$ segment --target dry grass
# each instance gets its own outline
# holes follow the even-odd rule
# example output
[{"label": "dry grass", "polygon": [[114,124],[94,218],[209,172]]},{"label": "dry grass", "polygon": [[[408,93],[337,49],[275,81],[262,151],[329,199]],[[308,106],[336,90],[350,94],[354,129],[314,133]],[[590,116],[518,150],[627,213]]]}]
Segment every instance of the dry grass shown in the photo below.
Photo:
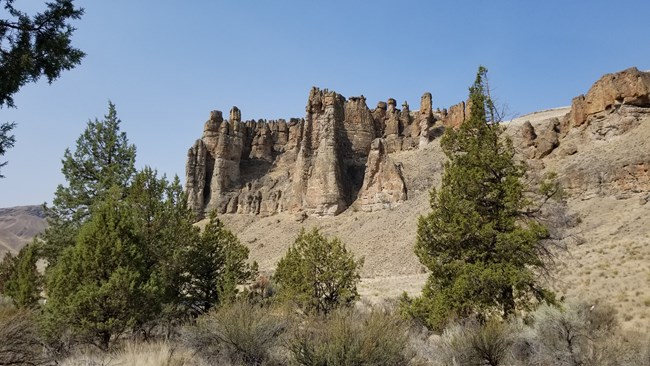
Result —
[{"label": "dry grass", "polygon": [[99,353],[89,349],[85,352],[80,352],[65,360],[60,364],[64,366],[179,366],[201,366],[205,364],[189,350],[175,346],[165,342],[157,343],[128,343],[120,350],[109,353]]}]

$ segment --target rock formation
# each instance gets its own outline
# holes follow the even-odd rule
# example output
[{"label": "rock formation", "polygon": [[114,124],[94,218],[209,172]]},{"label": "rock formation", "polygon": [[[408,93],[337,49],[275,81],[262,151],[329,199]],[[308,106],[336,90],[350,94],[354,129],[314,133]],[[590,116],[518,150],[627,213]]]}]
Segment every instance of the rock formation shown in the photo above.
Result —
[{"label": "rock formation", "polygon": [[407,189],[402,175],[401,168],[393,162],[386,150],[385,145],[386,143],[384,139],[378,138],[372,142],[370,154],[368,157],[366,169],[362,187],[358,194],[359,204],[362,211],[372,211],[389,208],[396,204],[401,203],[407,199]]},{"label": "rock formation", "polygon": [[347,208],[343,188],[343,179],[341,151],[338,147],[342,142],[340,138],[345,114],[344,99],[341,95],[334,92],[312,88],[310,94],[306,112],[304,136],[299,149],[295,167],[295,175],[293,187],[293,198],[290,209],[295,212],[303,210],[319,215],[335,215]]},{"label": "rock formation", "polygon": [[186,170],[186,185],[190,206],[201,218],[207,211],[216,210],[220,213],[267,215],[285,211],[319,215],[337,215],[359,200],[363,210],[373,210],[390,207],[406,199],[406,190],[401,171],[392,161],[388,154],[425,145],[430,139],[428,129],[437,120],[432,110],[430,92],[422,96],[421,111],[411,112],[406,102],[398,110],[396,99],[390,98],[385,102],[379,102],[374,110],[369,109],[364,96],[346,98],[332,91],[311,88],[304,119],[268,121],[264,120],[242,122],[240,110],[236,107],[231,108],[229,121],[224,120],[220,111],[214,111],[205,125],[203,136],[188,151]]},{"label": "rock formation", "polygon": [[600,78],[591,88],[586,95],[581,95],[573,99],[569,122],[571,127],[581,126],[591,117],[598,113],[611,110],[624,105],[628,105],[642,107],[650,107],[650,72],[642,72],[633,67],[617,73],[607,74]]},{"label": "rock formation", "polygon": [[419,118],[418,122],[420,129],[420,135],[419,144],[420,148],[426,146],[429,142],[429,129],[433,122],[432,103],[432,95],[429,93],[425,93],[421,99],[421,104],[419,112]]},{"label": "rock formation", "polygon": [[460,126],[464,122],[466,118],[466,103],[463,101],[459,103],[450,107],[446,116],[443,122],[446,127],[456,128]]}]

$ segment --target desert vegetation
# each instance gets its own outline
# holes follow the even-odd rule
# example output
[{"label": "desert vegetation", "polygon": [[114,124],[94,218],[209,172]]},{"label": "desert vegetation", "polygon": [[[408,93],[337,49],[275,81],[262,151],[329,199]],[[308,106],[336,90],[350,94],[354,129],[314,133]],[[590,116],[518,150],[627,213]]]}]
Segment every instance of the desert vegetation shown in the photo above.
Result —
[{"label": "desert vegetation", "polygon": [[[58,186],[52,206],[46,207],[49,228],[16,256],[8,255],[0,266],[0,365],[288,365],[650,365],[650,340],[647,335],[621,331],[613,307],[601,302],[566,303],[554,295],[543,282],[554,253],[549,247],[562,228],[545,222],[543,205],[562,199],[552,175],[533,184],[527,182],[526,166],[516,160],[512,142],[504,135],[486,85],[487,70],[481,67],[470,90],[471,116],[457,129],[446,129],[441,145],[448,159],[441,186],[431,190],[431,212],[419,218],[415,252],[430,276],[420,296],[373,304],[360,301],[357,288],[364,259],[355,257],[340,239],[323,235],[317,228],[299,231],[271,277],[259,275],[256,263],[249,261],[249,251],[213,212],[203,230],[194,225],[196,215],[189,207],[178,177],[169,180],[148,166],[138,171],[134,166],[136,151],[121,128],[115,105],[110,103],[105,118],[89,122],[73,149],[65,152],[62,165],[66,183]],[[43,272],[36,269],[39,260],[47,264]]]}]

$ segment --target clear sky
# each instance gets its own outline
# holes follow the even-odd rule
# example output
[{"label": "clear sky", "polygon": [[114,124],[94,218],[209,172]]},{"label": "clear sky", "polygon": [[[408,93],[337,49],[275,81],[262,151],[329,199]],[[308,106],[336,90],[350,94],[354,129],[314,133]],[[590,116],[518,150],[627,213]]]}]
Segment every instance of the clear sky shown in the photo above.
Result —
[{"label": "clear sky", "polygon": [[[201,134],[210,111],[216,109],[226,112],[235,104],[242,110],[242,119],[303,117],[310,86],[333,89],[347,97],[365,94],[370,108],[392,96],[400,104],[406,99],[414,110],[418,108],[420,97],[425,90],[432,93],[434,107],[447,107],[465,99],[479,65],[487,66],[493,93],[515,115],[570,104],[572,97],[584,93],[601,75],[634,66],[650,70],[650,32],[650,1],[495,0],[425,1],[264,1],[78,0],[86,14],[77,22],[74,44],[88,54],[81,65],[50,85],[45,82],[25,86],[15,97],[16,109],[0,109],[0,121],[16,121],[16,146],[2,158],[10,163],[1,170],[6,177],[0,180],[0,207],[50,202],[57,185],[63,182],[60,162],[66,147],[73,147],[88,120],[105,115],[109,98],[114,102],[130,141],[137,145],[137,167],[148,165],[169,176],[178,174],[184,182],[186,151]],[[42,0],[16,0],[17,8],[42,9]]]}]

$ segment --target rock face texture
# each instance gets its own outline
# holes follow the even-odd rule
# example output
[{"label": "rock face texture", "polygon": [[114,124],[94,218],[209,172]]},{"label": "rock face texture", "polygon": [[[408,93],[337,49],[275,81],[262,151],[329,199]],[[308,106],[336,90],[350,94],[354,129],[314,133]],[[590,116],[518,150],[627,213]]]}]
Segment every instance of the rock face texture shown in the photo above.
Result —
[{"label": "rock face texture", "polygon": [[393,162],[386,150],[386,140],[379,138],[372,141],[371,150],[367,162],[367,166],[362,186],[358,195],[358,201],[362,211],[373,211],[390,208],[394,205],[407,200],[407,188],[402,175],[401,168]]},{"label": "rock face texture", "polygon": [[[221,111],[213,111],[204,127],[203,136],[189,149],[187,157],[186,184],[191,208],[200,216],[211,210],[223,213],[260,215],[264,216],[284,212],[321,216],[337,215],[352,206],[367,211],[390,208],[406,200],[408,188],[402,176],[412,174],[394,163],[391,155],[405,151],[423,149],[446,128],[458,128],[470,115],[471,105],[463,101],[443,111],[433,110],[431,93],[426,93],[421,97],[419,110],[411,111],[408,103],[403,102],[400,110],[396,99],[377,102],[375,109],[369,109],[364,96],[346,98],[333,91],[312,88],[309,95],[304,119],[242,121],[242,112],[235,106],[230,111],[228,120],[224,120]],[[650,73],[631,68],[620,72],[603,76],[587,93],[574,99],[570,110],[551,110],[536,114],[535,122],[512,123],[508,128],[518,150],[536,170],[541,170],[560,157],[567,163],[557,168],[568,191],[577,192],[606,188],[607,192],[618,189],[645,190],[650,187],[648,151],[630,144],[619,147],[618,151],[637,151],[629,154],[608,153],[596,160],[582,161],[588,157],[584,152],[616,145],[619,137],[647,122],[650,109]]]},{"label": "rock face texture", "polygon": [[422,98],[420,111],[411,112],[408,103],[404,102],[400,111],[394,98],[379,102],[374,110],[369,109],[364,96],[345,98],[336,92],[312,88],[309,94],[305,119],[241,121],[241,111],[236,107],[231,108],[229,120],[224,120],[221,111],[213,111],[205,125],[203,135],[188,151],[186,169],[186,185],[190,206],[200,218],[213,209],[220,213],[267,215],[285,211],[325,216],[340,214],[358,200],[363,211],[390,208],[406,200],[406,189],[401,170],[390,160],[389,153],[425,147],[431,139],[429,129],[441,115],[433,113],[431,93],[425,93]]},{"label": "rock face texture", "polygon": [[631,194],[650,192],[650,152],[647,141],[650,141],[650,72],[641,72],[634,67],[617,73],[605,75],[593,84],[587,94],[574,98],[570,109],[564,115],[539,119],[533,123],[526,121],[520,125],[516,123],[508,127],[519,150],[529,160],[529,165],[556,172],[564,190],[572,195],[587,199],[594,197],[614,196],[625,197]]},{"label": "rock face texture", "polygon": [[618,107],[622,105],[628,105],[642,107],[650,107],[650,73],[640,71],[636,68],[630,68],[620,72],[605,75],[595,83],[586,95],[581,95],[573,99],[571,112],[569,117],[570,125],[574,127],[582,125],[591,117],[598,113],[610,110]]}]

